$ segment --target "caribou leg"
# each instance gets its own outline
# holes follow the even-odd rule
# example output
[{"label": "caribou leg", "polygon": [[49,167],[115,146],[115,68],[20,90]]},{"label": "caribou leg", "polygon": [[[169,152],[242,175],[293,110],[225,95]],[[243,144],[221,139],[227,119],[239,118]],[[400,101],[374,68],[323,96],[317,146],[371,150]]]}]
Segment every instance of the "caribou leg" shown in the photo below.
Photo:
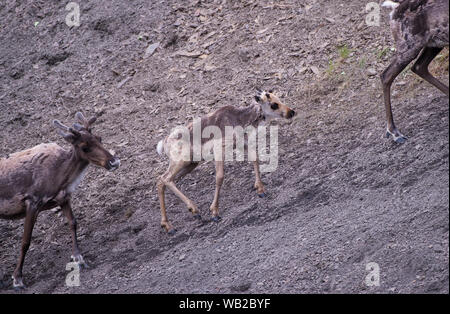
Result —
[{"label": "caribou leg", "polygon": [[178,175],[178,179],[190,172],[198,165],[190,162],[181,161],[173,164],[170,164],[168,169],[160,178],[157,185],[161,211],[161,226],[170,234],[177,232],[172,226],[167,218],[165,202],[165,192],[166,186],[185,203],[189,210],[194,216],[195,218],[199,218],[199,211],[196,205],[179,190],[176,186],[174,181]]},{"label": "caribou leg", "polygon": [[68,221],[71,230],[72,244],[72,255],[71,257],[73,261],[77,263],[81,267],[88,268],[88,266],[85,262],[80,252],[78,244],[77,235],[77,222],[73,214],[71,206],[70,200],[66,200],[61,206],[61,208]]},{"label": "caribou leg", "polygon": [[220,190],[223,183],[224,177],[224,162],[222,161],[215,161],[216,175],[216,185],[214,199],[210,207],[210,208],[212,215],[212,220],[218,222],[221,218],[219,215],[219,210],[218,206],[219,200]]},{"label": "caribou leg", "polygon": [[266,196],[266,195],[263,183],[261,179],[259,164],[259,160],[257,158],[256,161],[253,162],[254,166],[255,176],[255,181],[254,188],[257,190],[258,196],[262,198]]},{"label": "caribou leg", "polygon": [[437,79],[429,72],[428,67],[431,62],[439,53],[443,48],[426,47],[421,54],[413,66],[412,71],[433,85],[444,93],[449,97],[449,87],[444,84]]},{"label": "caribou leg", "polygon": [[420,51],[422,47],[418,46],[413,50],[407,51],[407,53],[402,54],[398,54],[388,67],[384,71],[381,75],[381,82],[382,80],[384,99],[385,107],[387,123],[386,138],[392,136],[395,142],[402,144],[406,141],[406,137],[402,135],[395,125],[392,112],[391,103],[391,86],[396,77],[403,71],[412,60],[414,60],[417,55]]},{"label": "caribou leg", "polygon": [[18,263],[14,272],[12,276],[13,282],[13,287],[16,289],[24,289],[25,287],[23,280],[23,275],[22,273],[25,257],[28,250],[31,242],[32,232],[39,212],[37,206],[29,200],[25,200],[26,208],[26,215],[24,225],[24,231],[22,240],[21,251],[19,258]]}]

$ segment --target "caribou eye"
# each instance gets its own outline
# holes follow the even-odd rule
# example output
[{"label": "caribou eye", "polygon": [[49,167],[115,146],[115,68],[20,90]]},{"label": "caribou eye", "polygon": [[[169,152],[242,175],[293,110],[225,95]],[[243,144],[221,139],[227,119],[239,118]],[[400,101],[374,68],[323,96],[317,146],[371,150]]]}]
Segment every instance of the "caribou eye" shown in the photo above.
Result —
[{"label": "caribou eye", "polygon": [[91,148],[87,146],[83,146],[82,149],[82,150],[84,153],[88,153],[91,152]]},{"label": "caribou eye", "polygon": [[271,105],[271,109],[273,110],[277,110],[279,107],[280,106],[276,103],[272,103]]}]

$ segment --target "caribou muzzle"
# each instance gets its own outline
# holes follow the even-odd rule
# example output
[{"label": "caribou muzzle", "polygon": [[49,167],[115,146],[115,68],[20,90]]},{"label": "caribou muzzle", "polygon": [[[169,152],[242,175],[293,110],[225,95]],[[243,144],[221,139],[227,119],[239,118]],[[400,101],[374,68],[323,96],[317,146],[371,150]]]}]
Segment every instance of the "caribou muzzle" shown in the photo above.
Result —
[{"label": "caribou muzzle", "polygon": [[114,157],[108,161],[106,167],[106,169],[110,171],[114,171],[119,168],[119,167],[121,163],[119,158],[115,157]]}]

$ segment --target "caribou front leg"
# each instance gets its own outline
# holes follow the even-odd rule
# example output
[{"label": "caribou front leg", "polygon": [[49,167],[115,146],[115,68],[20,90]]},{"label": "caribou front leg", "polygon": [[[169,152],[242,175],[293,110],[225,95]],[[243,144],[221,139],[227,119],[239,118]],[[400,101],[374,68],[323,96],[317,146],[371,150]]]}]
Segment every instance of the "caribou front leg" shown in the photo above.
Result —
[{"label": "caribou front leg", "polygon": [[255,176],[255,181],[254,188],[257,190],[258,196],[262,198],[266,196],[265,188],[261,179],[260,172],[259,164],[259,160],[257,158],[257,160],[253,162],[254,166]]},{"label": "caribou front leg", "polygon": [[38,214],[38,209],[36,205],[32,204],[30,200],[26,200],[26,215],[24,225],[24,231],[22,240],[21,251],[19,258],[18,263],[12,277],[13,281],[13,287],[16,289],[24,289],[25,287],[23,280],[23,274],[22,274],[25,257],[30,245],[31,241],[32,233]]},{"label": "caribou front leg", "polygon": [[219,206],[218,208],[219,202],[220,190],[223,183],[224,177],[224,162],[222,161],[217,161],[215,162],[216,174],[216,185],[214,199],[210,207],[210,208],[212,215],[212,220],[217,222],[221,220],[221,218],[219,215]]},{"label": "caribou front leg", "polygon": [[71,257],[73,261],[77,263],[80,267],[88,268],[88,266],[84,260],[80,252],[78,244],[77,235],[77,223],[72,211],[70,200],[66,200],[61,206],[61,208],[68,221],[71,230],[72,244],[72,255]]},{"label": "caribou front leg", "polygon": [[394,141],[400,144],[404,143],[407,139],[396,127],[394,121],[391,104],[391,87],[393,82],[398,75],[407,67],[410,62],[416,58],[422,48],[421,43],[415,43],[415,45],[402,52],[398,51],[397,55],[390,64],[383,72],[381,75],[381,80],[383,87],[383,91],[387,124],[386,135],[387,139],[392,136]]}]

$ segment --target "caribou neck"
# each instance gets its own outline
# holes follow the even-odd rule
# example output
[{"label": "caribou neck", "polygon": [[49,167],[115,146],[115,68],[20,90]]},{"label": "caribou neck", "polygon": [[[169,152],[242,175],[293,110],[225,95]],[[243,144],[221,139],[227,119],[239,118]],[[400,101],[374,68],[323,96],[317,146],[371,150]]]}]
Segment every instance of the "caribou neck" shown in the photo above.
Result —
[{"label": "caribou neck", "polygon": [[258,104],[252,104],[242,109],[242,112],[241,117],[244,122],[244,127],[247,126],[251,125],[256,128],[260,124],[265,122],[266,118],[262,109],[260,105]]},{"label": "caribou neck", "polygon": [[[61,166],[62,170],[63,184],[61,188],[66,189],[77,181],[82,179],[80,178],[87,169],[89,162],[81,158],[79,154],[76,149],[72,147],[72,148],[68,153],[69,157],[65,160]],[[72,192],[74,191],[69,191]]]}]

